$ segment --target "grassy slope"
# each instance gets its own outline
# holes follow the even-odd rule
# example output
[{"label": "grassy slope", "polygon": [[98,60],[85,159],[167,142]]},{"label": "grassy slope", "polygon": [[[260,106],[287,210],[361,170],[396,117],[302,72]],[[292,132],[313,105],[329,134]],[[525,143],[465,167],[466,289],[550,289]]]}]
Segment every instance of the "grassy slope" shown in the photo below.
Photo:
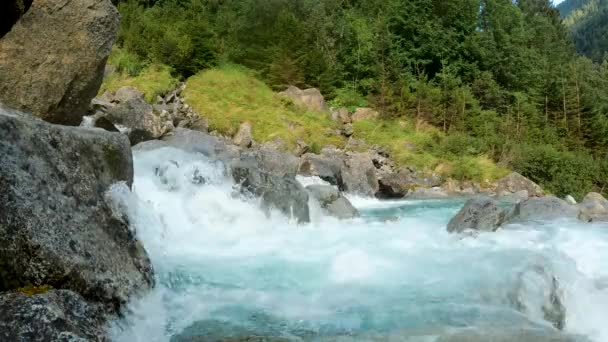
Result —
[{"label": "grassy slope", "polygon": [[238,129],[240,123],[247,121],[252,122],[254,139],[259,142],[271,141],[279,137],[291,147],[295,146],[298,139],[302,139],[317,151],[323,146],[329,144],[339,146],[344,146],[344,139],[332,133],[338,128],[327,113],[307,112],[296,107],[288,100],[276,94],[262,82],[255,78],[250,71],[234,65],[227,65],[219,68],[204,71],[188,79],[184,93],[185,101],[204,117],[209,120],[210,129],[226,135],[233,135]]},{"label": "grassy slope", "polygon": [[[247,121],[252,122],[254,139],[259,142],[265,142],[280,138],[291,148],[295,147],[298,140],[303,139],[315,153],[327,145],[345,147],[346,139],[334,132],[340,127],[330,117],[329,113],[308,112],[293,105],[290,100],[276,94],[265,84],[256,78],[252,71],[236,65],[225,65],[218,68],[206,70],[188,79],[183,96],[194,109],[209,121],[210,129],[229,136],[235,134],[240,124]],[[453,135],[447,137],[433,126],[416,130],[411,120],[385,120],[379,119],[359,121],[354,124],[354,138],[363,140],[369,144],[382,146],[388,150],[397,164],[412,166],[427,172],[436,172],[446,177],[461,180],[470,180],[481,183],[494,180],[505,175],[507,170],[497,165],[485,156],[464,152],[453,145],[467,146],[466,138],[458,142]],[[133,86],[142,91],[149,102],[153,102],[157,95],[165,94],[176,87],[178,80],[171,76],[170,69],[162,65],[149,65],[140,61],[133,55],[116,47],[107,63],[117,70],[104,80],[100,93],[114,91],[123,86]]]},{"label": "grassy slope", "polygon": [[[317,150],[321,147],[328,144],[343,146],[345,142],[344,138],[327,132],[333,132],[338,128],[327,113],[313,113],[300,110],[273,92],[267,85],[255,78],[252,72],[238,66],[231,65],[204,71],[188,80],[185,92],[185,99],[196,111],[209,120],[210,128],[230,136],[235,133],[240,123],[247,121],[252,122],[254,139],[259,142],[269,141],[279,137],[292,146],[300,138]],[[445,176],[460,180],[472,180],[478,182],[492,181],[505,175],[507,171],[497,165],[485,156],[472,154],[464,155],[449,152],[452,141],[436,129],[429,127],[416,131],[409,120],[396,121],[390,120],[366,120],[355,123],[355,138],[364,140],[368,143],[382,146],[389,150],[394,160],[400,165],[408,165],[431,172],[437,172]]]},{"label": "grassy slope", "polygon": [[124,86],[131,86],[136,88],[143,92],[145,97],[148,102],[154,102],[157,95],[162,95],[174,89],[178,85],[178,80],[171,75],[169,67],[155,64],[149,65],[141,62],[133,55],[125,51],[115,47],[112,52],[108,61],[108,65],[113,66],[116,71],[104,79],[103,83],[99,91],[99,95],[107,91],[113,92]]}]

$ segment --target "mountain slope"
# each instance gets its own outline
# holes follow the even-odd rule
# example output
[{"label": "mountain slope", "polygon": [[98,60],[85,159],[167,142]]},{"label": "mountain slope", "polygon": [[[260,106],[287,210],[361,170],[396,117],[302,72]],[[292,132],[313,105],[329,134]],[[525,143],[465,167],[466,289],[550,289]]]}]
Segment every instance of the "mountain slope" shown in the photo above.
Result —
[{"label": "mountain slope", "polygon": [[608,0],[567,0],[558,6],[561,15],[564,19],[564,23],[568,28],[574,41],[576,47],[579,52],[591,58],[597,62],[601,62],[605,58],[608,51]]}]

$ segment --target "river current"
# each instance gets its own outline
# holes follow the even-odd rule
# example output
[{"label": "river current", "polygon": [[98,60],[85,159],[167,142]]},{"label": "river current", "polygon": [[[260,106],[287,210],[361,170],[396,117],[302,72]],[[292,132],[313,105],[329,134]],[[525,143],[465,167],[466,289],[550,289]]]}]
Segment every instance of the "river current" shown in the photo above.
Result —
[{"label": "river current", "polygon": [[[177,334],[208,337],[210,342],[221,337],[272,336],[304,341],[325,340],[330,337],[352,340],[438,341],[445,332],[467,330],[509,332],[523,329],[554,331],[543,309],[551,294],[550,279],[556,279],[565,314],[563,331],[593,342],[608,342],[608,224],[583,224],[570,219],[510,225],[494,233],[460,235],[446,233],[446,224],[464,203],[464,199],[383,201],[349,196],[361,213],[360,219],[341,221],[327,216],[311,202],[312,223],[301,225],[277,212],[268,214],[260,210],[257,200],[237,195],[233,182],[224,175],[223,166],[204,157],[169,148],[134,153],[135,177],[132,192],[119,184],[111,189],[112,198],[127,209],[132,226],[148,251],[156,272],[157,286],[147,295],[130,303],[126,316],[109,327],[113,340],[120,342],[168,342]],[[301,179],[303,183],[319,182],[313,179]]]}]

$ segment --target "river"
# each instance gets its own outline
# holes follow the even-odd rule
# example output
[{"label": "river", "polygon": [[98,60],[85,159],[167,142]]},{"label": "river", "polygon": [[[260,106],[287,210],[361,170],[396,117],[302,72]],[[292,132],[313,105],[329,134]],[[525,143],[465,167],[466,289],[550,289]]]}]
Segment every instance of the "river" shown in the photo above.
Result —
[{"label": "river", "polygon": [[208,337],[196,341],[213,341],[220,337],[273,336],[293,340],[323,340],[332,336],[354,340],[437,341],[448,332],[470,331],[508,334],[516,330],[553,331],[543,308],[551,298],[551,279],[556,280],[561,304],[565,310],[564,331],[594,342],[608,342],[608,224],[587,224],[566,220],[510,225],[494,233],[459,235],[446,233],[446,224],[465,202],[461,199],[414,201],[384,201],[351,197],[351,201],[363,213],[359,219],[342,221],[324,215],[318,207],[312,206],[312,224],[300,225],[278,213],[268,215],[260,210],[256,199],[245,199],[235,193],[233,183],[223,175],[222,166],[201,156],[165,148],[134,154],[135,178],[132,193],[123,186],[112,188],[113,197],[128,208],[131,223],[148,252],[156,271],[157,286],[152,292],[130,304],[126,316],[109,327],[113,340],[120,342],[166,342],[179,333]]}]

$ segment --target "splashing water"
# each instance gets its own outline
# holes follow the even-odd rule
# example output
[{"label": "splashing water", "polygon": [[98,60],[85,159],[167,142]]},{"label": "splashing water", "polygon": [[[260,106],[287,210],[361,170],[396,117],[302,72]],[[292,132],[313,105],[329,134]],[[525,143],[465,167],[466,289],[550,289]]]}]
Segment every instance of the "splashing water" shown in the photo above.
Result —
[{"label": "splashing water", "polygon": [[[169,341],[173,335],[193,329],[228,336],[239,331],[252,331],[251,335],[268,335],[309,340],[319,336],[369,334],[392,334],[402,331],[422,331],[429,335],[448,329],[475,327],[487,329],[507,327],[541,327],[552,329],[542,310],[548,287],[542,276],[527,271],[541,263],[558,280],[565,312],[565,331],[585,336],[595,342],[608,342],[608,326],[604,323],[608,313],[608,225],[588,225],[568,220],[509,226],[497,232],[474,236],[451,235],[445,231],[446,223],[462,207],[463,200],[409,201],[381,201],[351,197],[352,203],[362,211],[362,218],[343,222],[326,216],[318,208],[312,211],[312,224],[299,226],[277,212],[268,215],[259,209],[257,201],[236,196],[232,182],[225,176],[221,165],[208,161],[202,156],[166,148],[158,150],[134,153],[135,177],[132,194],[124,186],[112,188],[112,197],[126,207],[134,229],[148,251],[156,272],[157,286],[152,292],[130,304],[128,314],[109,328],[114,341]],[[302,181],[320,183],[312,179]]]}]

